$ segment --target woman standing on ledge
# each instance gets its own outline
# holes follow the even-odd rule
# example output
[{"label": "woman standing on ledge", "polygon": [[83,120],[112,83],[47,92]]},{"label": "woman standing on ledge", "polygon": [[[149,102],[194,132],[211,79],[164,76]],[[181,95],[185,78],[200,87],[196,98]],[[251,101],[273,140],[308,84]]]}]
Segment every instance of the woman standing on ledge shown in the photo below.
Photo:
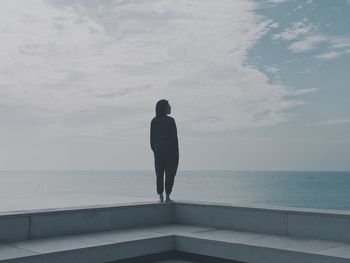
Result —
[{"label": "woman standing on ledge", "polygon": [[156,116],[151,120],[150,137],[150,144],[154,155],[156,178],[157,192],[160,198],[160,202],[164,202],[164,198],[163,194],[164,188],[164,172],[166,177],[165,184],[166,202],[171,202],[170,195],[172,191],[174,180],[177,170],[179,159],[179,155],[177,131],[175,120],[171,117],[166,115],[171,114],[171,107],[167,100],[159,100],[156,105]]}]

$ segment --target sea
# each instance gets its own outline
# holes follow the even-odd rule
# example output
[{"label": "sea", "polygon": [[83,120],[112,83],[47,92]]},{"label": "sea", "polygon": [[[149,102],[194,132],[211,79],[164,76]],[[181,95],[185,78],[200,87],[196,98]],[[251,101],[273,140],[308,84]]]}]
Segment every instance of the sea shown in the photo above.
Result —
[{"label": "sea", "polygon": [[[198,201],[224,203],[240,205],[308,208],[342,210],[350,211],[350,172],[320,171],[179,171],[175,178],[172,197],[175,201]],[[156,184],[156,177],[154,171],[0,171],[0,212],[9,211],[19,211],[35,209],[69,207],[123,203],[144,202],[157,201]]]}]

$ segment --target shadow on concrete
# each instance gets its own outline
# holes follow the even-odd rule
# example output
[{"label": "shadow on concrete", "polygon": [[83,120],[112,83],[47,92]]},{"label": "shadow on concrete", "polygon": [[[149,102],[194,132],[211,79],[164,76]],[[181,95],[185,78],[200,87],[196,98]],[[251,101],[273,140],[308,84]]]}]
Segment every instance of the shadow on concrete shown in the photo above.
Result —
[{"label": "shadow on concrete", "polygon": [[243,263],[245,262],[232,261],[214,257],[204,256],[199,255],[190,253],[175,251],[170,251],[172,252],[167,252],[154,254],[126,259],[127,260],[122,260],[107,262],[108,263]]}]

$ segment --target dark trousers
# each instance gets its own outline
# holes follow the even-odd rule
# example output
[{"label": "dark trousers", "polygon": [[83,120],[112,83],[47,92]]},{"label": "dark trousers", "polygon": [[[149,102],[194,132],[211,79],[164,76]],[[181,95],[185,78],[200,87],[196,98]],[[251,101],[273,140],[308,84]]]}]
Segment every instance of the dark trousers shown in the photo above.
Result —
[{"label": "dark trousers", "polygon": [[179,159],[179,156],[177,155],[168,156],[164,154],[154,154],[155,160],[156,181],[157,189],[157,193],[159,194],[163,194],[164,188],[164,173],[165,175],[165,190],[166,194],[170,194],[172,191],[173,186],[175,177],[177,171]]}]

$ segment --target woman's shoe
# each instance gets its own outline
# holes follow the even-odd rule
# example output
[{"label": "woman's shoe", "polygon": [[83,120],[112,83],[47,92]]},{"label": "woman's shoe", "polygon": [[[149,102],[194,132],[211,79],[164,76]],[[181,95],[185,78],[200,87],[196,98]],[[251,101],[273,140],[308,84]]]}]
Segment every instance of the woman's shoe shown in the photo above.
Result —
[{"label": "woman's shoe", "polygon": [[166,199],[165,202],[173,202],[173,201],[170,197],[170,195],[166,195]]},{"label": "woman's shoe", "polygon": [[161,193],[159,196],[159,202],[164,202],[164,197]]}]

